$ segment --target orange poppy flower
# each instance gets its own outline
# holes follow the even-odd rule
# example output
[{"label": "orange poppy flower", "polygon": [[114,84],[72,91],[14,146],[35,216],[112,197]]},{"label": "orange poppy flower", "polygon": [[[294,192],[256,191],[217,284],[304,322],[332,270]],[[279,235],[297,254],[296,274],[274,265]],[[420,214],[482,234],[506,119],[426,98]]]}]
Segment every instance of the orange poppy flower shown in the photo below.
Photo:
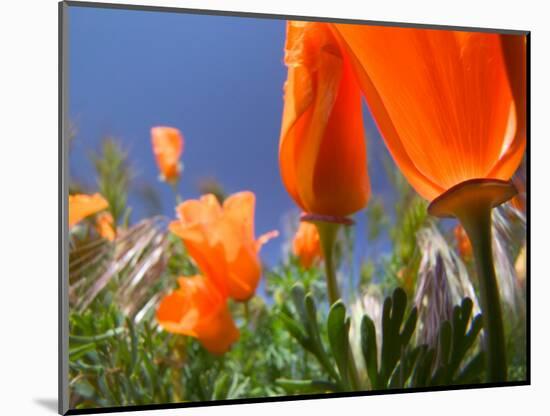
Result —
[{"label": "orange poppy flower", "polygon": [[153,150],[160,173],[161,179],[168,182],[173,182],[179,177],[182,167],[181,168],[180,158],[183,152],[184,145],[184,141],[183,137],[178,129],[170,127],[153,127],[151,130],[151,137]]},{"label": "orange poppy flower", "polygon": [[215,196],[211,194],[204,195],[198,200],[189,200],[182,203],[176,209],[179,219],[170,223],[170,230],[182,239],[190,255],[194,259],[201,271],[215,282],[221,292],[238,301],[246,301],[254,294],[261,275],[261,264],[258,254],[261,247],[270,239],[278,235],[276,231],[264,234],[256,240],[254,236],[254,218],[255,196],[252,192],[240,192],[229,197],[225,200],[222,207]]},{"label": "orange poppy flower", "polygon": [[312,223],[301,221],[292,243],[292,252],[299,258],[301,265],[305,268],[310,268],[315,261],[321,258],[322,254],[321,250],[320,237],[316,226]]},{"label": "orange poppy flower", "polygon": [[226,299],[209,280],[200,275],[190,277],[182,277],[178,278],[179,288],[163,298],[160,303],[156,313],[157,320],[160,326],[168,332],[190,336],[198,339],[209,352],[219,355],[225,353],[239,337],[239,332],[234,323],[228,308]]},{"label": "orange poppy flower", "polygon": [[72,227],[86,217],[87,217],[105,209],[108,207],[108,203],[106,199],[98,193],[92,195],[82,194],[69,195],[69,227]]},{"label": "orange poppy flower", "polygon": [[287,36],[285,50],[285,62],[288,68],[288,76],[285,86],[284,107],[279,149],[279,163],[283,183],[294,200],[306,213],[342,217],[352,214],[365,206],[369,197],[370,187],[367,171],[366,149],[361,106],[361,92],[354,76],[351,64],[328,24],[291,21],[287,25]]},{"label": "orange poppy flower", "polygon": [[507,72],[499,34],[457,32],[442,30],[335,24],[336,29],[351,55],[355,70],[373,116],[396,163],[410,183],[420,195],[431,201],[454,186],[467,180],[488,178],[508,181],[520,163],[525,147],[525,136],[516,134],[517,116],[524,118],[524,113],[517,111]]},{"label": "orange poppy flower", "polygon": [[457,224],[454,229],[454,235],[457,246],[458,251],[463,259],[470,259],[473,253],[471,244],[467,234],[463,227],[459,224]]},{"label": "orange poppy flower", "polygon": [[115,227],[113,223],[113,219],[112,215],[108,212],[104,212],[99,214],[96,220],[96,229],[99,235],[106,239],[113,242],[116,236]]}]

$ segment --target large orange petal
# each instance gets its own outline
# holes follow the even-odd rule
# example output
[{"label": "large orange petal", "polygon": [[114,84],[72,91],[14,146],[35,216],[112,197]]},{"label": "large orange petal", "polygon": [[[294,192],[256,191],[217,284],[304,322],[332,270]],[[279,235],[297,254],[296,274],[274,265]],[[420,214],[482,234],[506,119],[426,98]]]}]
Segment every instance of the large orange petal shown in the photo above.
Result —
[{"label": "large orange petal", "polygon": [[[348,42],[349,36],[344,43],[354,69],[358,80],[365,95],[368,99],[368,103],[379,129],[384,135],[384,139],[393,158],[397,163],[403,173],[418,193],[427,198],[431,195],[438,195],[444,191],[442,187],[433,182],[419,171],[414,164],[407,153],[401,142],[398,134],[379,94],[355,53]],[[335,25],[337,33],[342,37],[341,33],[343,25]]]},{"label": "large orange petal", "polygon": [[526,146],[526,125],[527,121],[526,106],[527,87],[526,80],[526,42],[527,40],[525,35],[500,35],[504,59],[506,63],[507,73],[515,103],[517,123],[517,129],[512,141],[505,147],[499,160],[488,176],[492,177],[506,179],[512,176],[521,162]]},{"label": "large orange petal", "polygon": [[498,34],[468,33],[437,30],[349,25],[334,25],[353,55],[360,82],[372,112],[391,153],[401,170],[421,195],[430,200],[457,183],[470,179],[486,177],[499,159],[506,142],[512,137],[515,127],[515,111],[501,53]]}]

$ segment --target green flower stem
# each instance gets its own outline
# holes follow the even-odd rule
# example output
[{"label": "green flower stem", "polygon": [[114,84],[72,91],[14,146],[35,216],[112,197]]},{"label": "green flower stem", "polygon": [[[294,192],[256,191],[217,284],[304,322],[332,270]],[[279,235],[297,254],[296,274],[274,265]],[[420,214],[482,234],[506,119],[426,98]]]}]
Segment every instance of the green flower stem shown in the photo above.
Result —
[{"label": "green flower stem", "polygon": [[244,302],[243,301],[244,315],[245,321],[245,325],[248,326],[250,321],[250,313],[249,302],[248,300]]},{"label": "green flower stem", "polygon": [[[329,303],[331,306],[338,301],[341,297],[336,277],[336,270],[334,258],[334,250],[338,232],[341,224],[335,222],[321,221],[314,221],[319,233],[322,251],[324,259],[328,296]],[[350,346],[348,344],[348,371],[350,378],[351,385],[353,390],[359,390],[359,378],[353,354]]]},{"label": "green flower stem", "polygon": [[179,193],[178,188],[179,182],[179,178],[175,180],[169,182],[169,184],[173,192],[175,197],[176,203],[178,205],[182,202],[183,202],[181,195]]},{"label": "green flower stem", "polygon": [[487,382],[502,382],[507,380],[507,366],[505,348],[505,342],[499,291],[495,273],[492,248],[491,211],[491,205],[481,203],[457,212],[457,216],[469,237],[473,251],[479,283],[484,326],[486,337]]},{"label": "green flower stem", "polygon": [[321,221],[315,222],[315,224],[320,235],[321,247],[323,254],[325,267],[327,287],[329,304],[332,305],[340,299],[340,293],[338,287],[336,276],[334,260],[334,250],[336,239],[340,224]]}]

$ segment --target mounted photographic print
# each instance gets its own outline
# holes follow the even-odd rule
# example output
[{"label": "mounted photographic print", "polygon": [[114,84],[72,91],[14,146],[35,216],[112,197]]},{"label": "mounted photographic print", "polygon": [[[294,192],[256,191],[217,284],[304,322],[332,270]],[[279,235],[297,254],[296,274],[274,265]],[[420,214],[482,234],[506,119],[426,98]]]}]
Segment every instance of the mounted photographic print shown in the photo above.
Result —
[{"label": "mounted photographic print", "polygon": [[529,384],[529,32],[210,11],[70,2],[60,2],[60,413],[69,414],[366,395]]}]

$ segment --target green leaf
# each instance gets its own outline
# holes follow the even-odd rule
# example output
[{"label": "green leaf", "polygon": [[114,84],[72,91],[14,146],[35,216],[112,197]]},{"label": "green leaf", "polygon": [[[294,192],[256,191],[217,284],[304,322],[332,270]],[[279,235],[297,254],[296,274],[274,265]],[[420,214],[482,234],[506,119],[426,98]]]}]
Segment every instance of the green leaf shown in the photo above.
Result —
[{"label": "green leaf", "polygon": [[424,387],[429,385],[430,379],[435,357],[435,350],[427,347],[428,346],[424,345],[420,347],[419,356],[416,367],[413,374],[413,386],[418,387]]},{"label": "green leaf", "polygon": [[418,315],[417,307],[413,307],[406,321],[402,332],[400,337],[400,341],[402,346],[408,345],[414,332],[416,328],[417,321]]},{"label": "green leaf", "polygon": [[439,358],[442,363],[446,365],[448,364],[450,360],[451,344],[453,340],[452,337],[452,329],[450,321],[444,321],[441,325],[439,332]]},{"label": "green leaf", "polygon": [[337,385],[328,381],[318,380],[297,380],[281,378],[276,380],[276,384],[284,388],[287,392],[295,394],[297,393],[334,392],[338,391]]},{"label": "green leaf", "polygon": [[367,373],[370,381],[373,388],[377,389],[381,387],[379,383],[377,350],[375,324],[367,315],[364,315],[361,324],[361,346],[364,359],[367,369]]},{"label": "green leaf", "polygon": [[308,324],[308,317],[306,313],[305,304],[305,292],[303,286],[300,284],[296,284],[292,287],[291,294],[292,298],[299,318],[303,326],[307,328]]},{"label": "green leaf", "polygon": [[484,352],[478,352],[466,365],[457,377],[455,382],[458,384],[467,384],[476,382],[480,382],[481,378],[480,374],[481,375],[485,369],[485,359]]},{"label": "green leaf", "polygon": [[229,388],[229,383],[230,379],[228,374],[222,374],[220,378],[215,382],[214,387],[213,397],[211,397],[215,400],[226,399]]},{"label": "green leaf", "polygon": [[329,341],[332,353],[337,365],[342,381],[346,388],[350,389],[350,384],[348,370],[348,365],[349,341],[348,337],[349,323],[346,323],[346,312],[344,304],[340,301],[336,301],[330,309],[328,317],[327,326]]},{"label": "green leaf", "polygon": [[87,336],[69,335],[69,341],[70,345],[73,344],[83,344],[96,342],[100,342],[124,333],[126,329],[124,327],[120,327],[109,330],[104,333],[99,335]]},{"label": "green leaf", "polygon": [[391,313],[390,324],[392,333],[399,333],[404,316],[407,301],[407,297],[405,293],[401,288],[394,289],[393,296],[392,309]]},{"label": "green leaf", "polygon": [[289,316],[283,313],[279,315],[283,324],[287,330],[302,346],[302,347],[308,351],[313,352],[315,351],[315,349],[310,341],[307,336],[296,322]]}]

